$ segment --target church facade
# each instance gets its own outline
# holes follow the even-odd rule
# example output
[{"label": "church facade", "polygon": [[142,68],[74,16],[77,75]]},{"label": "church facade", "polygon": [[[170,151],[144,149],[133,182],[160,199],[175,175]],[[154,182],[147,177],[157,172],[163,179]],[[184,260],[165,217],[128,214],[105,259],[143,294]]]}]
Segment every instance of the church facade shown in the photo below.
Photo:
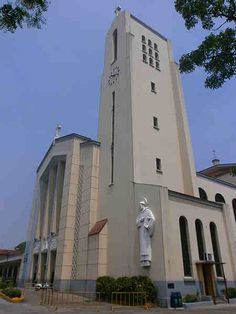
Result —
[{"label": "church facade", "polygon": [[[123,276],[145,275],[151,278],[158,290],[158,303],[167,304],[172,291],[179,291],[183,294],[198,293],[203,296],[221,295],[226,278],[229,287],[236,287],[236,179],[231,174],[232,164],[221,164],[216,159],[213,166],[200,172],[196,173],[178,66],[173,59],[170,41],[134,16],[123,10],[114,20],[106,36],[104,72],[102,78],[98,142],[77,134],[72,134],[55,139],[38,168],[31,216],[28,233],[28,244],[21,272],[22,280],[40,282],[45,281],[52,282],[55,288],[63,290],[94,290],[97,277],[107,275],[116,277]],[[140,227],[153,232],[145,233],[149,241],[143,241]],[[140,201],[148,214],[140,220]],[[141,254],[144,243],[149,247]]]}]

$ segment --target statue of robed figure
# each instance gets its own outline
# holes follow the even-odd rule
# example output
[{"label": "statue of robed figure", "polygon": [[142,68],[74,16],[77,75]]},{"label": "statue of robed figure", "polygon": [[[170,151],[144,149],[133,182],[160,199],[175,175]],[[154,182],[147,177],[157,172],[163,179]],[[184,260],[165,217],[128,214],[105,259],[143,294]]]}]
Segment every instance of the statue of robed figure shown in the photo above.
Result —
[{"label": "statue of robed figure", "polygon": [[140,211],[136,220],[136,225],[138,228],[139,233],[140,251],[140,262],[142,267],[147,267],[151,266],[152,253],[151,242],[151,238],[153,234],[154,230],[155,218],[152,212],[148,207],[148,202],[146,198],[144,198],[140,203]]}]

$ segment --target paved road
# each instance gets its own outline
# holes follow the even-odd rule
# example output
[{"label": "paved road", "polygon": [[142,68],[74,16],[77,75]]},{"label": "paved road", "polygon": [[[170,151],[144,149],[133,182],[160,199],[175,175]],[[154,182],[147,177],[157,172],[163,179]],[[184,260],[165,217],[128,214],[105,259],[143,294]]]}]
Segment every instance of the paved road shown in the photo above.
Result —
[{"label": "paved road", "polygon": [[[97,313],[96,309],[90,310],[92,309],[59,309],[55,311],[46,307],[37,305],[33,305],[26,302],[20,304],[16,304],[8,303],[7,301],[0,299],[0,314],[30,314],[28,313],[37,314],[46,313],[50,314],[61,313],[59,314],[76,313],[93,314]],[[189,310],[177,310],[179,311],[157,308],[146,311],[139,309],[135,310],[129,309],[118,309],[113,312],[107,309],[100,309],[100,313],[115,313],[140,314],[155,314],[153,313],[163,314],[180,312],[184,314],[229,314],[236,313],[236,304],[232,305],[221,305],[213,306],[206,308],[201,308]]]}]

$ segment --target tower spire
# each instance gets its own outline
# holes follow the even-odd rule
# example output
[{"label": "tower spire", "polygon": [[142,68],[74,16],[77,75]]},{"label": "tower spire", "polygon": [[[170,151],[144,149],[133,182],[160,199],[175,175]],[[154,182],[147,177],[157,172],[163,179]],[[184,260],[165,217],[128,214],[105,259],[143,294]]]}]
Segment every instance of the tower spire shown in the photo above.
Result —
[{"label": "tower spire", "polygon": [[61,137],[61,132],[62,126],[59,124],[56,125],[54,140],[53,139],[53,144],[55,144],[55,140],[60,137]]},{"label": "tower spire", "polygon": [[219,164],[220,162],[220,161],[217,156],[216,151],[214,148],[212,152],[213,152],[213,157],[212,162],[213,166],[215,166]]},{"label": "tower spire", "polygon": [[121,7],[119,6],[117,6],[114,12],[117,17],[119,15],[121,11]]}]

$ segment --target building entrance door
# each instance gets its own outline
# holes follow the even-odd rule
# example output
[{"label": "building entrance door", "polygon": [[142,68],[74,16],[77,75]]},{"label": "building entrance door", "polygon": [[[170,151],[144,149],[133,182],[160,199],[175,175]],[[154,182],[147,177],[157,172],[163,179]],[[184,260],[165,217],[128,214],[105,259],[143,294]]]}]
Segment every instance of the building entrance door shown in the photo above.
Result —
[{"label": "building entrance door", "polygon": [[216,291],[215,284],[215,278],[213,266],[214,266],[214,262],[200,261],[197,263],[197,267],[199,280],[201,284],[201,293],[204,295],[211,296],[214,302],[215,302]]},{"label": "building entrance door", "polygon": [[209,295],[211,296],[215,295],[214,285],[213,280],[213,275],[212,271],[213,269],[212,264],[202,264],[202,268],[203,276],[204,285],[205,295]]}]

